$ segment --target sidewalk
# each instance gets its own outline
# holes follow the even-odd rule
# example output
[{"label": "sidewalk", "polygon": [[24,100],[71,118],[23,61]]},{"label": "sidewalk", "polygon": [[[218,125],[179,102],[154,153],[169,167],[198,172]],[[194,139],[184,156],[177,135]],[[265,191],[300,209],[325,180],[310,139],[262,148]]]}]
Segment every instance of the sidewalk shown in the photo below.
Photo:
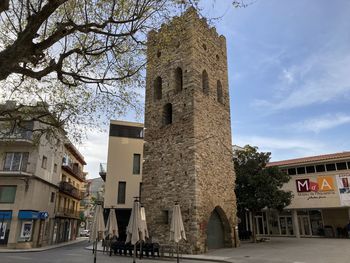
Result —
[{"label": "sidewalk", "polygon": [[76,239],[77,240],[61,243],[43,247],[27,249],[16,249],[0,248],[0,253],[14,253],[33,252],[39,252],[57,248],[67,246],[85,241],[88,238],[82,238],[80,237]]},{"label": "sidewalk", "polygon": [[[213,262],[250,263],[327,263],[349,263],[350,253],[350,239],[311,238],[304,238],[272,237],[269,241],[258,243],[248,243],[242,242],[241,246],[237,248],[227,248],[212,250],[207,253],[199,255],[182,255],[181,259],[186,260],[191,260]],[[98,251],[102,251],[101,244],[98,244]],[[169,259],[174,258],[169,256],[168,254],[165,254],[165,258]],[[84,249],[92,250],[92,244]]]},{"label": "sidewalk", "polygon": [[[193,260],[203,261],[212,262],[230,262],[229,259],[231,257],[226,257],[215,255],[202,254],[200,255],[194,255],[182,254],[180,258],[182,259]],[[102,252],[103,252],[102,244],[100,241],[97,245],[97,251]],[[170,256],[168,253],[164,253],[164,258],[172,258],[176,257],[175,253],[174,256]],[[93,250],[92,245],[89,246],[84,249],[91,250]]]}]

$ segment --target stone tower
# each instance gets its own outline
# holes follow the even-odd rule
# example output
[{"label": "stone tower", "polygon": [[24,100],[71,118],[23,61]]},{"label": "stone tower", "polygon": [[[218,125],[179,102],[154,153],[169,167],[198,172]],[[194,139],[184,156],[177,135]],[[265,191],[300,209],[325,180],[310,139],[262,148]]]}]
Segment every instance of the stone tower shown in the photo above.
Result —
[{"label": "stone tower", "polygon": [[158,32],[151,31],[148,38],[148,58],[146,91],[144,160],[143,169],[143,181],[141,199],[146,209],[146,214],[150,235],[163,243],[169,243],[169,235],[171,210],[176,200],[180,204],[188,242],[183,244],[183,251],[189,253],[204,253],[208,248],[229,247],[234,246],[234,228],[236,224],[236,200],[234,191],[235,179],[232,156],[229,97],[226,50],[226,42],[224,36],[219,36],[214,28],[210,28],[204,19],[200,19],[195,10],[191,7],[180,17],[176,17],[168,24],[164,24]]}]

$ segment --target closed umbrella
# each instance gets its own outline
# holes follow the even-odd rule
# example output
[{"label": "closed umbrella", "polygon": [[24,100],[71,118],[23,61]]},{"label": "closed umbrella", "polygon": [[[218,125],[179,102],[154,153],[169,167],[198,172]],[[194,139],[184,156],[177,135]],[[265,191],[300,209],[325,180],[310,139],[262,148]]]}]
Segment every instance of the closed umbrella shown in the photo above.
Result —
[{"label": "closed umbrella", "polygon": [[104,222],[103,213],[103,209],[101,205],[96,205],[94,214],[92,228],[90,232],[90,241],[92,241],[94,242],[93,246],[94,258],[94,263],[96,262],[97,246],[97,244],[101,237],[103,240],[104,236],[105,226]]},{"label": "closed umbrella", "polygon": [[111,208],[110,211],[109,216],[108,218],[106,227],[107,235],[119,237],[118,230],[118,226],[116,217],[115,210]]},{"label": "closed umbrella", "polygon": [[105,246],[106,244],[107,248],[107,251],[110,251],[110,257],[112,253],[111,248],[112,237],[115,236],[118,238],[119,237],[118,230],[118,226],[115,211],[113,208],[111,208],[109,214],[107,221],[106,228],[107,235],[109,238],[109,240],[106,240]]},{"label": "closed umbrella", "polygon": [[185,240],[186,240],[186,236],[182,218],[179,204],[175,203],[173,210],[171,223],[170,232],[170,240],[175,242],[176,244],[177,242],[177,262],[179,262],[179,243],[182,239]]},{"label": "closed umbrella", "polygon": [[140,260],[142,256],[142,242],[144,242],[149,236],[148,230],[147,227],[146,219],[145,208],[142,206],[141,205],[140,212],[141,225],[140,238],[141,242],[140,247]]},{"label": "closed umbrella", "polygon": [[140,239],[140,235],[142,230],[142,226],[140,212],[140,204],[138,200],[135,200],[133,206],[131,213],[131,214],[127,228],[127,234],[126,243],[131,242],[132,245],[134,245],[134,249],[133,262],[135,263],[136,261],[136,244]]}]

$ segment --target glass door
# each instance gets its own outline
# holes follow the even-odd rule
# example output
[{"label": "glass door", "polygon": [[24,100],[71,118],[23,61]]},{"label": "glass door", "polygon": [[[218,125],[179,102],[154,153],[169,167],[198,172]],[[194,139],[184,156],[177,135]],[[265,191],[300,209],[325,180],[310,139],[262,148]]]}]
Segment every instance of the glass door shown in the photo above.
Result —
[{"label": "glass door", "polygon": [[311,236],[311,233],[310,220],[308,215],[300,215],[298,216],[298,220],[300,235],[303,236]]}]

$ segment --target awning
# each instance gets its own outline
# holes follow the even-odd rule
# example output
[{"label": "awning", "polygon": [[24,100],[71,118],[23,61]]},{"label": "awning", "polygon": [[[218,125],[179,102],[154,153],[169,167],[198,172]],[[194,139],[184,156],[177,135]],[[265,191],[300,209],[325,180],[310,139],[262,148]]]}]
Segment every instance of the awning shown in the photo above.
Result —
[{"label": "awning", "polygon": [[18,214],[18,218],[21,219],[38,219],[39,217],[39,213],[38,211],[26,210],[20,210]]},{"label": "awning", "polygon": [[0,210],[0,223],[1,221],[1,220],[6,219],[11,219],[12,217],[12,211],[6,211],[2,210],[1,212]]}]

